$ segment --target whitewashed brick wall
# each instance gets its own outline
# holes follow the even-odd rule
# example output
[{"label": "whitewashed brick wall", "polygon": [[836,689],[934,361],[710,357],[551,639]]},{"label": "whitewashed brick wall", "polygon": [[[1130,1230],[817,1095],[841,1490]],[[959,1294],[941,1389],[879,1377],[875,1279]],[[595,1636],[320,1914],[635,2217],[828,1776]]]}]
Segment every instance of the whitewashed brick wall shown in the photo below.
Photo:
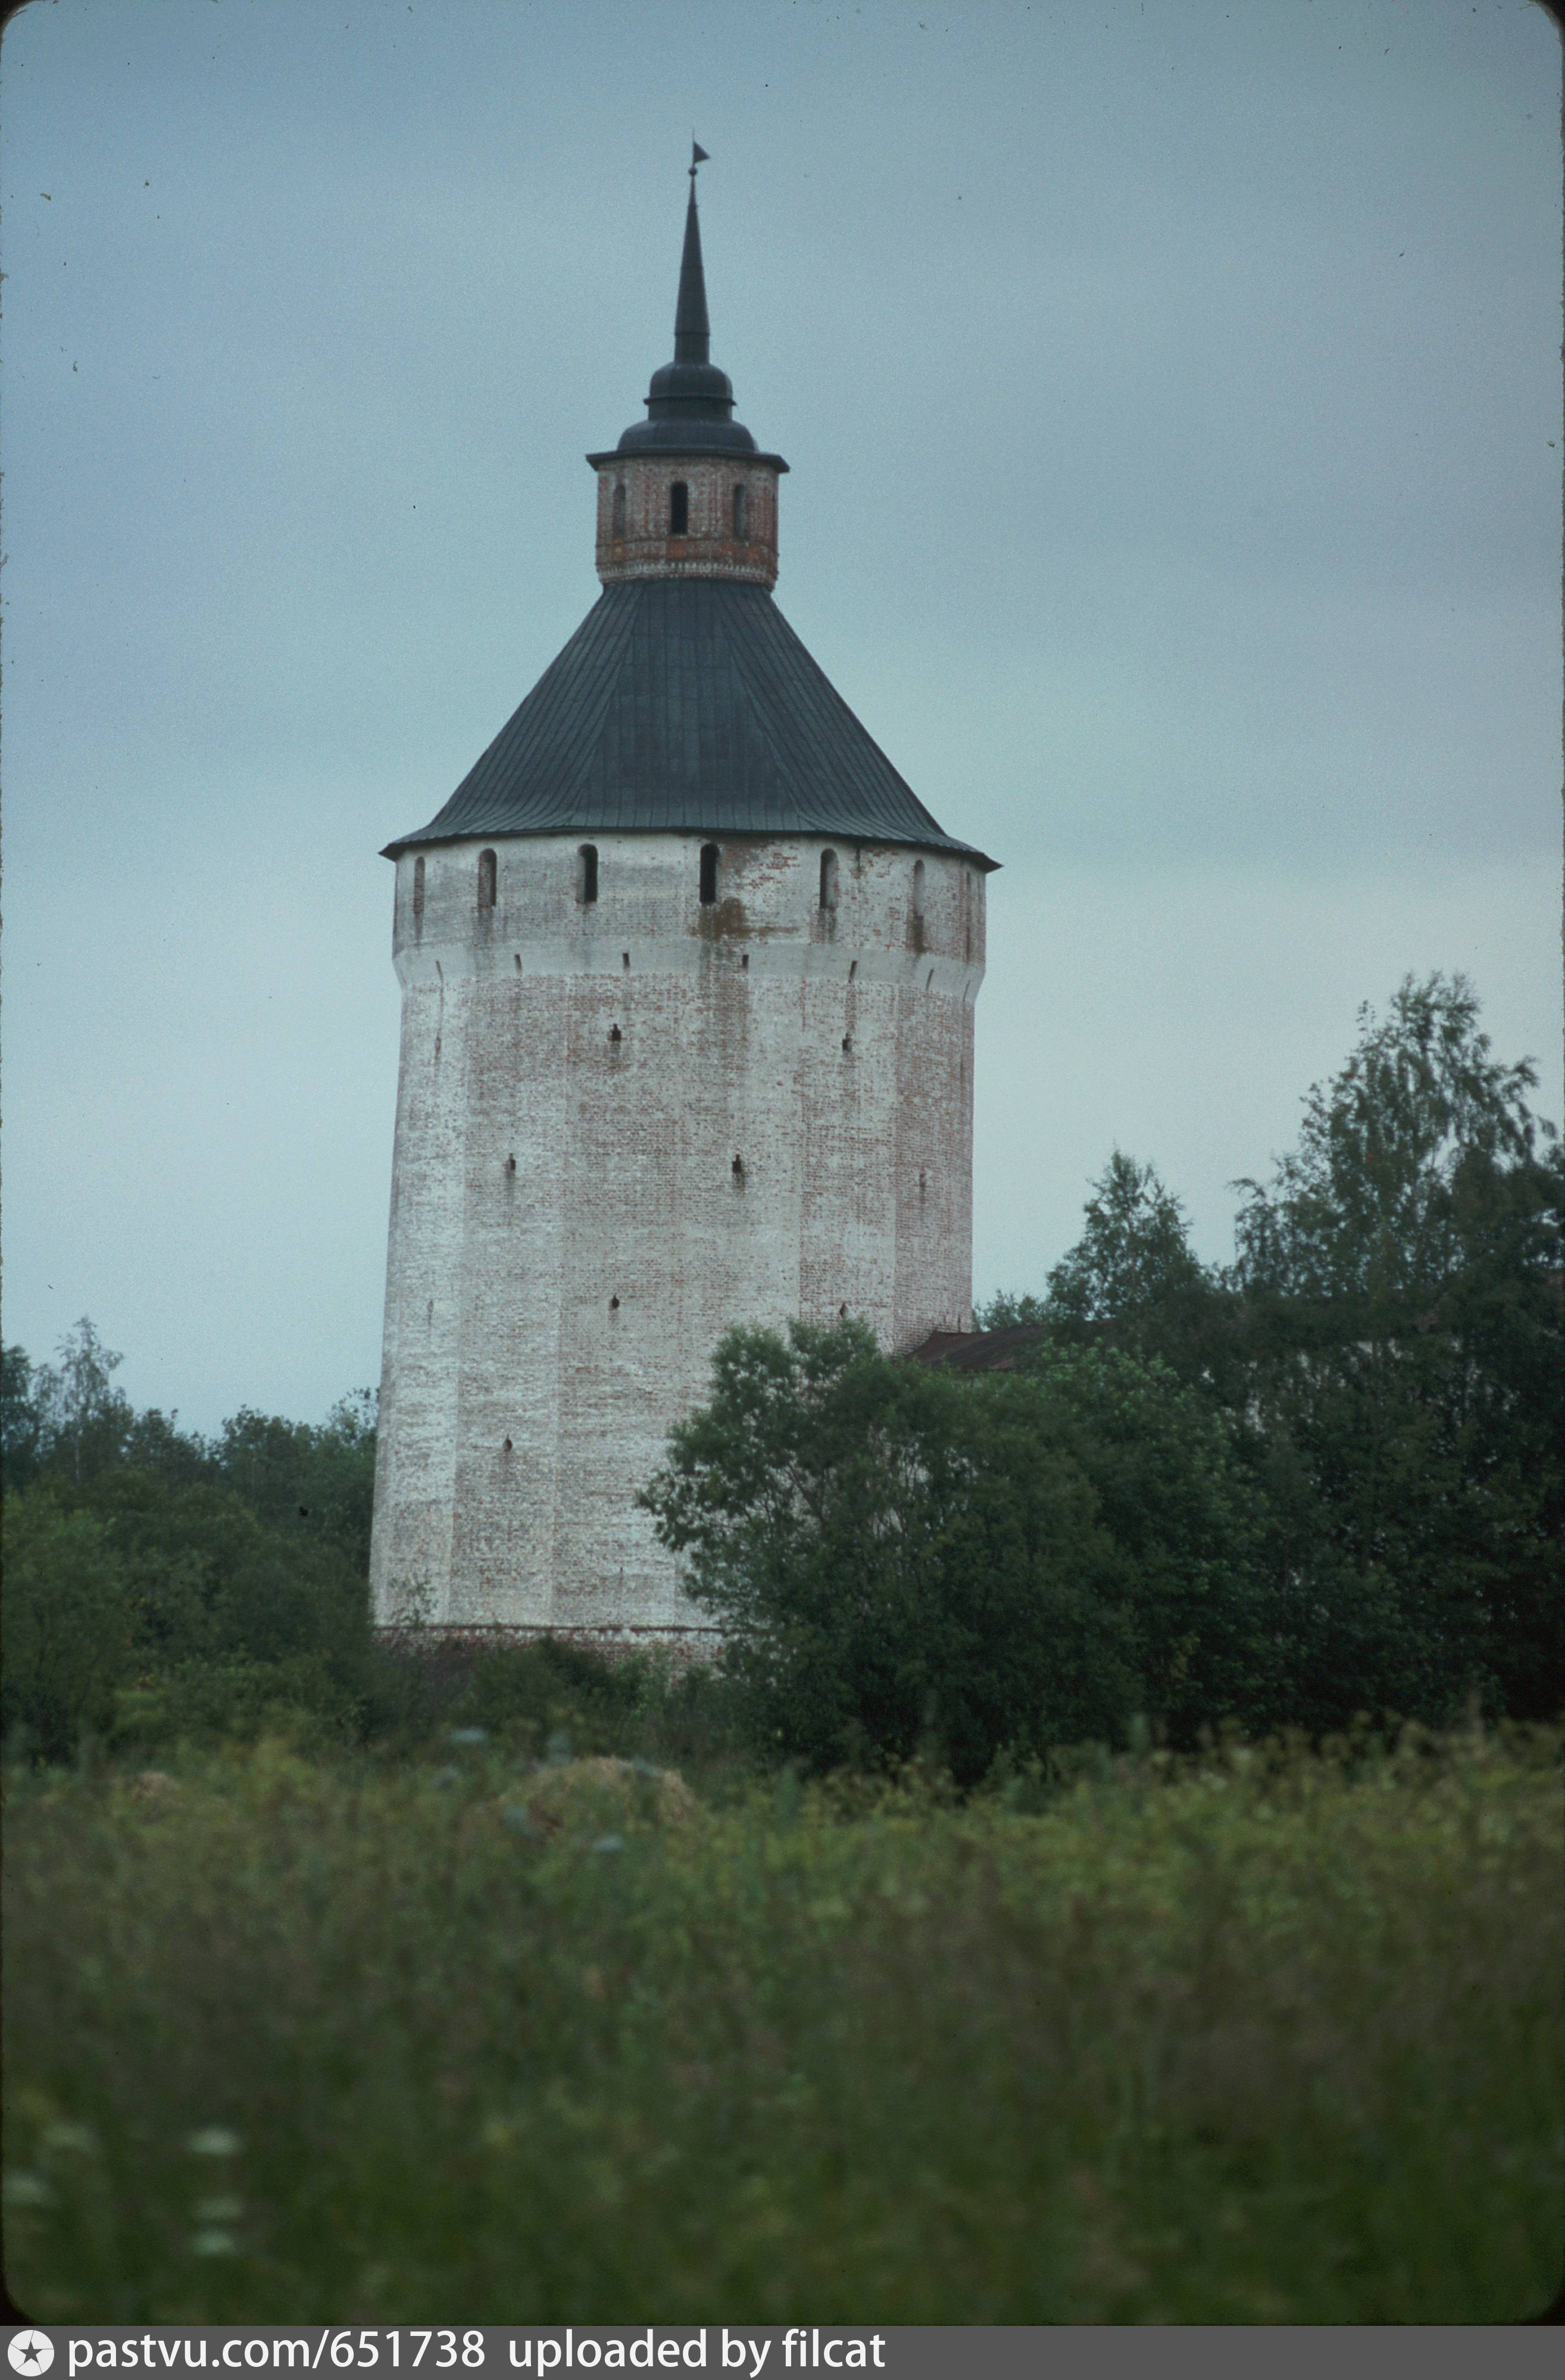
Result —
[{"label": "whitewashed brick wall", "polygon": [[[598,834],[599,900],[581,904],[577,836],[497,841],[495,905],[480,908],[477,840],[426,850],[422,913],[414,917],[414,853],[397,861],[395,949],[404,997],[372,1572],[377,1618],[389,1623],[412,1604],[442,1625],[666,1632],[702,1621],[633,1496],[659,1463],[669,1425],[705,1395],[713,1345],[728,1324],[862,1315],[891,1351],[970,1324],[972,1007],[984,972],[984,879],[955,856],[807,838],[722,842],[717,904],[700,904],[700,836]],[[837,910],[819,907],[821,854],[838,853]],[[923,858],[923,920],[912,915],[914,864]]]}]

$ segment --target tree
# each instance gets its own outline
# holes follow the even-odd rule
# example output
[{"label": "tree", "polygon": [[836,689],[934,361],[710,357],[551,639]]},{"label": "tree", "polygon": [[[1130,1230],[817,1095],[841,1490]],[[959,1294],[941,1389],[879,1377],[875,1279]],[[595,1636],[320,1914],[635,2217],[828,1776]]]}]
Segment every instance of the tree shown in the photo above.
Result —
[{"label": "tree", "polygon": [[374,1461],[374,1399],[370,1392],[343,1399],[323,1426],[296,1425],[245,1410],[210,1445],[157,1411],[136,1414],[111,1378],[119,1362],[85,1318],[65,1340],[55,1366],[32,1366],[22,1348],[6,1350],[4,1386],[7,1577],[7,1723],[19,1722],[35,1756],[65,1757],[83,1731],[163,1736],[249,1725],[283,1704],[346,1725],[365,1703],[373,1662],[365,1579]]},{"label": "tree", "polygon": [[1192,1742],[1201,1728],[1232,1720],[1262,1731],[1284,1717],[1287,1703],[1278,1654],[1281,1621],[1264,1560],[1266,1514],[1251,1472],[1239,1456],[1231,1426],[1208,1395],[1181,1380],[1165,1361],[1105,1345],[1068,1347],[1045,1340],[1018,1360],[1034,1399],[1039,1429],[1077,1464],[1093,1489],[1098,1519],[1116,1548],[1117,1593],[1131,1626],[1138,1708],[1181,1743]]},{"label": "tree", "polygon": [[1302,1628],[1299,1662],[1324,1693],[1437,1721],[1451,1718],[1475,1688],[1492,1710],[1553,1716],[1565,1699],[1560,1647],[1561,1175],[1554,1129],[1529,1111],[1534,1068],[1494,1062],[1471,986],[1438,975],[1402,983],[1384,1021],[1362,1010],[1360,1042],[1337,1077],[1309,1092],[1300,1141],[1266,1185],[1243,1182],[1233,1282],[1243,1310],[1251,1409],[1289,1552],[1290,1586]]},{"label": "tree", "polygon": [[238,1495],[270,1525],[290,1535],[301,1533],[330,1538],[367,1570],[374,1479],[376,1410],[375,1391],[365,1390],[341,1399],[322,1426],[295,1424],[245,1408],[226,1423],[213,1449],[214,1481]]},{"label": "tree", "polygon": [[735,1329],[718,1345],[709,1404],[673,1431],[668,1462],[643,1494],[666,1544],[691,1556],[690,1589],[726,1629],[725,1664],[752,1740],[766,1752],[825,1768],[863,1755],[907,1759],[933,1734],[960,1778],[982,1774],[1000,1743],[1027,1736],[1043,1710],[1072,1736],[1104,1731],[1123,1711],[1131,1684],[1113,1613],[1099,1614],[1092,1581],[1111,1557],[1094,1523],[1090,1490],[1070,1464],[1015,1443],[1019,1415],[941,1375],[881,1358],[868,1327],[850,1319],[830,1330],[791,1323],[786,1341],[762,1329]]},{"label": "tree", "polygon": [[1081,1239],[1048,1273],[1044,1296],[1001,1294],[979,1317],[983,1329],[1031,1322],[1060,1343],[1114,1345],[1167,1363],[1180,1378],[1219,1389],[1228,1382],[1232,1302],[1192,1252],[1183,1205],[1163,1185],[1155,1167],[1116,1148],[1103,1174],[1091,1186]]},{"label": "tree", "polygon": [[124,1358],[104,1345],[91,1318],[82,1317],[60,1344],[55,1366],[40,1365],[32,1374],[31,1390],[39,1418],[39,1463],[42,1471],[57,1471],[78,1488],[120,1460],[134,1415],[128,1401],[112,1383],[112,1375]]},{"label": "tree", "polygon": [[1332,1303],[1356,1298],[1362,1317],[1410,1322],[1470,1264],[1488,1229],[1488,1217],[1462,1196],[1462,1183],[1533,1167],[1558,1136],[1554,1125],[1533,1116],[1525,1099],[1538,1079],[1530,1060],[1506,1067],[1492,1059],[1489,1037],[1478,1028],[1479,999],[1464,977],[1435,974],[1422,982],[1405,978],[1383,1023],[1367,1004],[1360,1008],[1360,1041],[1338,1076],[1308,1092],[1298,1148],[1279,1161],[1270,1186],[1241,1180],[1235,1278],[1241,1292]]},{"label": "tree", "polygon": [[34,1368],[21,1345],[6,1346],[0,1355],[0,1478],[7,1494],[27,1485],[38,1473],[42,1435],[42,1417],[34,1390]]},{"label": "tree", "polygon": [[113,1722],[116,1689],[121,1680],[132,1628],[123,1573],[103,1526],[86,1512],[68,1511],[44,1484],[7,1497],[4,1519],[6,1592],[0,1607],[0,1694],[6,1744],[52,1762],[69,1758],[84,1732],[106,1733]]},{"label": "tree", "polygon": [[1047,1279],[1047,1308],[1053,1318],[1082,1324],[1120,1321],[1206,1285],[1207,1276],[1190,1247],[1187,1220],[1180,1202],[1164,1186],[1153,1164],[1140,1162],[1116,1148],[1084,1208],[1086,1227],[1074,1247],[1052,1269]]},{"label": "tree", "polygon": [[275,1661],[300,1655],[334,1655],[357,1650],[366,1625],[363,1576],[350,1557],[327,1538],[270,1525],[235,1494],[206,1484],[173,1489],[155,1475],[125,1469],[103,1475],[91,1492],[88,1508],[103,1522],[122,1568],[134,1615],[137,1648],[150,1666],[164,1670],[195,1659]]},{"label": "tree", "polygon": [[786,1340],[759,1329],[729,1331],[715,1355],[712,1399],[671,1435],[668,1461],[642,1494],[666,1544],[690,1555],[690,1591],[726,1628],[725,1665],[756,1744],[820,1767],[867,1755],[903,1759],[933,1734],[960,1782],[980,1777],[1003,1747],[1023,1752],[1090,1738],[1118,1740],[1138,1710],[1181,1729],[1241,1707],[1265,1666],[1263,1626],[1245,1609],[1242,1496],[1217,1424],[1168,1375],[1096,1350],[1058,1354],[1041,1376],[957,1376],[881,1356],[866,1326],[850,1320],[828,1330],[795,1322]]}]

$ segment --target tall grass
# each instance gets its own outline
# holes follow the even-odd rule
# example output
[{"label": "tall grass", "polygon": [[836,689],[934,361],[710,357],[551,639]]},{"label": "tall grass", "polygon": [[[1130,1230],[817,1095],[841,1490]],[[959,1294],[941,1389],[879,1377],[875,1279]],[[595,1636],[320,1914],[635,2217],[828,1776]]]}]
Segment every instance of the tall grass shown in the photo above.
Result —
[{"label": "tall grass", "polygon": [[18,1781],[11,1806],[7,1964],[8,2278],[36,2320],[1493,2323],[1536,2313],[1558,2283],[1562,2224],[1560,1798],[1558,1742],[1519,1735],[1332,1758],[1237,1749],[1199,1762],[1100,1763],[1033,1812],[912,1787],[848,1802],[777,1779],[719,1809],[580,1765],[550,1782],[470,1742],[434,1764],[364,1775],[306,1762],[279,1743],[192,1764],[162,1789],[121,1778]]}]

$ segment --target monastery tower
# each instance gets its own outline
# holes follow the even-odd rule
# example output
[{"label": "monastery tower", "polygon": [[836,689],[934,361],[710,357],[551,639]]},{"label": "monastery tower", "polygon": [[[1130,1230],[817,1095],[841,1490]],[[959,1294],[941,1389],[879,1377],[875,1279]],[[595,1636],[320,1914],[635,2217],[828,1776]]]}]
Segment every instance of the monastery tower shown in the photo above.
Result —
[{"label": "monastery tower", "polygon": [[403,996],[372,1568],[377,1619],[422,1613],[438,1626],[579,1631],[607,1639],[668,1637],[703,1622],[633,1496],[659,1463],[670,1425],[705,1395],[714,1344],[729,1324],[864,1317],[889,1351],[970,1325],[973,1005],[984,973],[985,856],[946,835],[829,684],[775,606],[780,459],[734,419],[731,381],[712,362],[692,165],[672,360],[653,374],[646,418],[596,455],[598,602],[432,823],[396,842],[395,963]]}]

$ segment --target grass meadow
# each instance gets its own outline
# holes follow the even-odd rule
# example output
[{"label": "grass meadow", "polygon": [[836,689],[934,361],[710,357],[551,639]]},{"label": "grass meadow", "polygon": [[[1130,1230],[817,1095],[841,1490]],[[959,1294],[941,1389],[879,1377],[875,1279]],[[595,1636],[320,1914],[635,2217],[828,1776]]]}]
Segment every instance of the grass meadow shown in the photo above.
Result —
[{"label": "grass meadow", "polygon": [[357,1767],[271,1742],[172,1762],[169,1780],[54,1772],[10,1779],[6,1925],[7,2275],[18,2302],[37,2321],[1486,2324],[1534,2316],[1558,2287],[1564,2234],[1560,1742],[1541,1731],[1307,1751],[1231,1746],[1197,1759],[1081,1757],[1075,1773],[959,1803],[930,1779],[804,1790],[789,1776],[693,1794],[633,1769],[580,1761],[540,1770],[469,1729],[434,1759]]}]

